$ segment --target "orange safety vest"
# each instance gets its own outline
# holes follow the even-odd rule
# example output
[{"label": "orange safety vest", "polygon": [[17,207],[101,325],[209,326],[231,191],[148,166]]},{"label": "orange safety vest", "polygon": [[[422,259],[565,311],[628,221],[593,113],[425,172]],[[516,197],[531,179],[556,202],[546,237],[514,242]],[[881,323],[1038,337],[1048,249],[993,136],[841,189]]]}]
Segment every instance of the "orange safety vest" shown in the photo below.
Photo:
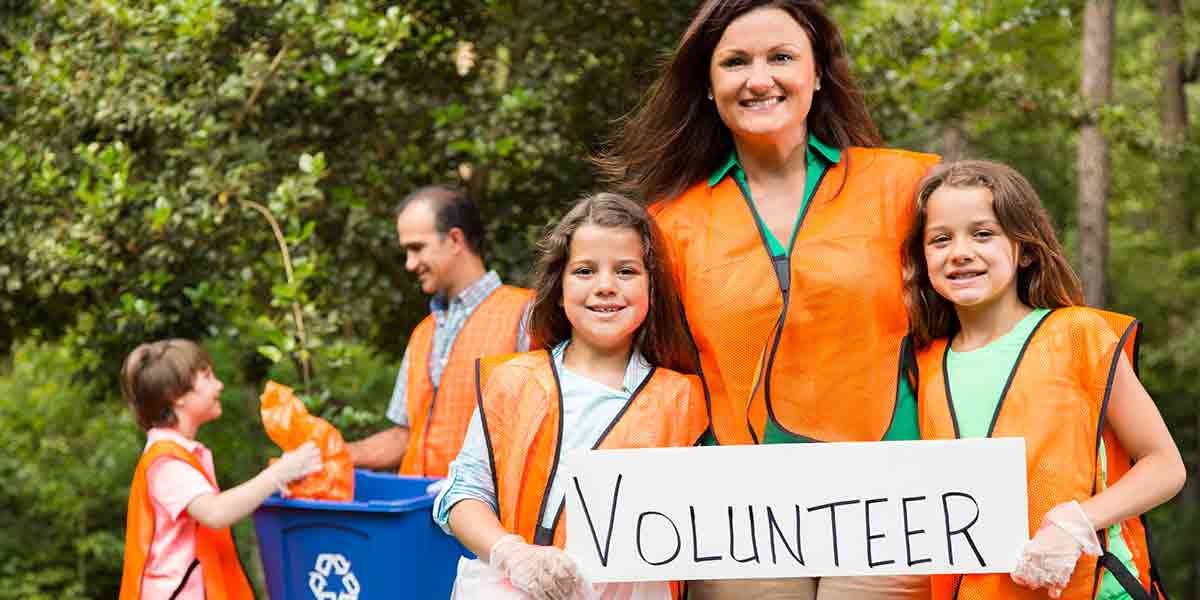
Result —
[{"label": "orange safety vest", "polygon": [[[1141,325],[1133,317],[1082,307],[1055,309],[1037,325],[1020,354],[991,424],[989,437],[1024,437],[1026,446],[1030,536],[1036,532],[1046,513],[1056,505],[1071,500],[1084,501],[1115,482],[1132,467],[1131,459],[1105,420],[1113,374],[1123,353],[1136,369],[1137,338]],[[1061,600],[1090,600],[1096,597],[1104,568],[1110,570],[1135,599],[1148,597],[1149,590],[1162,589],[1157,569],[1150,556],[1148,536],[1142,516],[1121,522],[1122,535],[1139,573],[1136,579],[1117,558],[1108,553],[1100,559],[1083,554]],[[941,338],[916,354],[916,384],[922,439],[954,439],[959,437],[945,369],[948,341]],[[1045,599],[1045,590],[1032,590],[1015,584],[1008,574],[934,575],[931,582],[933,600]],[[1099,452],[1101,438],[1106,451],[1107,479],[1102,481]],[[1107,535],[1098,532],[1103,545],[1107,546]]]},{"label": "orange safety vest", "polygon": [[[492,470],[500,521],[504,528],[523,537],[527,543],[565,547],[565,527],[561,527],[564,506],[547,507],[548,493],[559,463],[562,432],[562,401],[558,375],[549,352],[545,350],[506,356],[491,357],[478,361],[478,403]],[[663,368],[654,368],[593,449],[676,447],[695,445],[707,427],[702,387],[698,377],[685,375]],[[557,510],[552,530],[540,527],[547,510]],[[673,584],[673,591],[679,598],[680,588]]]},{"label": "orange safety vest", "polygon": [[430,374],[429,362],[436,325],[432,315],[427,316],[415,329],[408,343],[407,411],[409,416],[410,432],[407,447],[399,471],[401,475],[429,477],[446,477],[450,463],[457,455],[464,441],[471,416],[475,408],[473,361],[484,356],[515,352],[520,322],[533,295],[532,290],[501,285],[477,306],[455,338],[438,386],[434,386]]},{"label": "orange safety vest", "polygon": [[827,170],[802,215],[787,257],[773,262],[758,219],[732,176],[711,187],[703,181],[678,197],[655,204],[650,208],[670,245],[680,281],[685,315],[699,355],[713,432],[720,443],[758,443],[768,418],[791,435],[822,441],[869,441],[883,438],[894,415],[900,368],[900,344],[907,330],[907,316],[902,301],[901,246],[912,219],[913,196],[919,180],[937,160],[937,156],[894,150],[851,147]]},{"label": "orange safety vest", "polygon": [[[147,471],[162,456],[184,461],[206,476],[216,488],[216,483],[205,471],[198,459],[180,445],[169,441],[158,441],[145,451],[136,468],[128,502],[124,565],[119,598],[123,600],[139,600],[141,596],[141,585],[145,567],[154,533],[155,517],[148,490]],[[203,571],[206,600],[231,600],[254,599],[254,593],[240,563],[229,527],[215,530],[196,523],[196,559]]]}]

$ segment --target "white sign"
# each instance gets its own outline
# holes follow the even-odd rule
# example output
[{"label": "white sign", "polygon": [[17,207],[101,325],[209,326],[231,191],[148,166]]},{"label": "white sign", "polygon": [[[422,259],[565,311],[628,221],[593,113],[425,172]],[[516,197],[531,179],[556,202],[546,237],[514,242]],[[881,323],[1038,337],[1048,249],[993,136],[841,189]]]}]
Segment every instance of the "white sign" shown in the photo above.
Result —
[{"label": "white sign", "polygon": [[566,458],[567,489],[567,549],[594,582],[622,581],[761,578],[882,574],[994,573],[1011,571],[1028,537],[1025,449],[1023,438],[942,441],[786,444],[571,452]]}]

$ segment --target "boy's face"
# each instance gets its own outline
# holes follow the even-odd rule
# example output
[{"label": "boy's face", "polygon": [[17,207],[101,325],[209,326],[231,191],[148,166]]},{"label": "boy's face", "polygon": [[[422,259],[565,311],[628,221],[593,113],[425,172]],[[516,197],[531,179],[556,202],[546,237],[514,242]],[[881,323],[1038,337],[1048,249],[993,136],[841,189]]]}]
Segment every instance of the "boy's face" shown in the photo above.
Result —
[{"label": "boy's face", "polygon": [[188,417],[190,421],[198,425],[214,420],[220,416],[222,411],[219,397],[224,385],[215,375],[210,366],[194,374],[192,388],[189,392],[179,399],[176,411]]}]

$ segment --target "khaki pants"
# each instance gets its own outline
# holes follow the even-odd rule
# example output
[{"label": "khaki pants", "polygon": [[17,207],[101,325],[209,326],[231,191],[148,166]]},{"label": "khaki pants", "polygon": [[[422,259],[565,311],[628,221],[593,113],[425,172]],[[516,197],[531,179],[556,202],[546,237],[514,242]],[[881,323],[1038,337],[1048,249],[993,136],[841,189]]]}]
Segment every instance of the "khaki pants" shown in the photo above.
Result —
[{"label": "khaki pants", "polygon": [[930,599],[929,576],[867,576],[863,577],[841,577],[741,580],[712,580],[688,582],[688,600],[885,600],[889,599],[910,600],[926,600]]}]

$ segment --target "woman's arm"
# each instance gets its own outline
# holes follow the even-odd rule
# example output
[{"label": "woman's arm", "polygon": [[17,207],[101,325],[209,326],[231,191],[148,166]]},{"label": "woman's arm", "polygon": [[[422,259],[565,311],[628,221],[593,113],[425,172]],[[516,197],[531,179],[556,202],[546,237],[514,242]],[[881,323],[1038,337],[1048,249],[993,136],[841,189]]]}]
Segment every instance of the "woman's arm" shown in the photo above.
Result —
[{"label": "woman's arm", "polygon": [[1182,488],[1186,478],[1186,470],[1177,447],[1156,406],[1138,379],[1126,357],[1121,355],[1113,381],[1107,416],[1115,434],[1134,462],[1132,468],[1113,485],[1080,505],[1097,530],[1104,529],[1116,523],[1141,514],[1169,500]]}]

